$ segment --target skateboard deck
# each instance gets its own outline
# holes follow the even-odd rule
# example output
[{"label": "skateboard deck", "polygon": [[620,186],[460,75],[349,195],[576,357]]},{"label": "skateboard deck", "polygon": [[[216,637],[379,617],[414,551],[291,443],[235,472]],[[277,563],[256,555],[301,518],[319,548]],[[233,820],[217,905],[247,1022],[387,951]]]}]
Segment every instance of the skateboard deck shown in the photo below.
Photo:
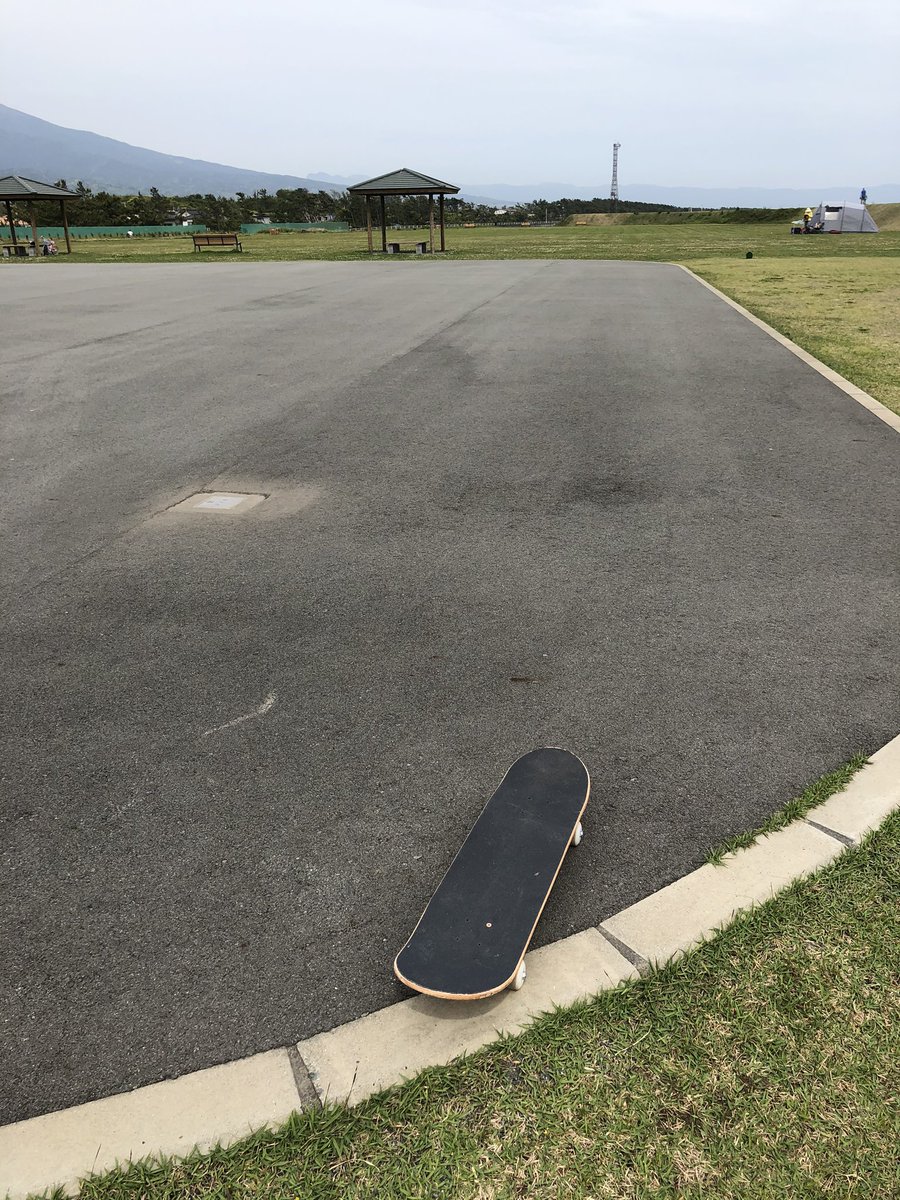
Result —
[{"label": "skateboard deck", "polygon": [[591,788],[588,771],[579,758],[564,749],[542,748],[523,755],[511,767],[482,812],[444,876],[409,939],[395,959],[394,970],[400,981],[414,990],[440,998],[465,1000],[485,998],[524,981],[524,956],[570,844],[580,836],[580,823]]}]

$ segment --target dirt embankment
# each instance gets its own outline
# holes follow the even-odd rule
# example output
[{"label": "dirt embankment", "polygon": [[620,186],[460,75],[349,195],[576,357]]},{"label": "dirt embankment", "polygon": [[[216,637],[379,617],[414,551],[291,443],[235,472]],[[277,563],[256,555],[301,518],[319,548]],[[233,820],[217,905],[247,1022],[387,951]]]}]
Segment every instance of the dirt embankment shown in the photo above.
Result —
[{"label": "dirt embankment", "polygon": [[884,203],[882,204],[873,204],[868,206],[869,211],[881,231],[900,231],[900,203]]},{"label": "dirt embankment", "polygon": [[[567,224],[575,225],[607,226],[629,224],[742,223],[742,210],[731,209],[715,211],[690,211],[594,213],[575,214],[568,219]],[[881,231],[900,231],[900,203],[869,204],[869,211]],[[769,210],[746,210],[743,220],[755,223],[770,220],[776,223],[788,221],[801,215],[803,209],[773,209]]]},{"label": "dirt embankment", "polygon": [[576,214],[569,218],[567,223],[573,225],[585,225],[606,226],[630,223],[631,213],[587,213],[585,214]]}]

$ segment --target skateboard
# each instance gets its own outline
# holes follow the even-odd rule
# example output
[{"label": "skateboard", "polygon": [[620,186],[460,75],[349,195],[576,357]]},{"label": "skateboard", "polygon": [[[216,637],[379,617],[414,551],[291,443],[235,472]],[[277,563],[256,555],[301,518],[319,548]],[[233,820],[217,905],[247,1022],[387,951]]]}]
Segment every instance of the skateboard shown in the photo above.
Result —
[{"label": "skateboard", "polygon": [[409,988],[433,997],[469,1001],[491,996],[509,987],[516,991],[525,983],[525,954],[569,847],[582,841],[582,817],[588,801],[591,781],[585,765],[573,754],[563,749],[543,748],[526,753],[513,764],[473,826],[394,963],[394,974]]}]

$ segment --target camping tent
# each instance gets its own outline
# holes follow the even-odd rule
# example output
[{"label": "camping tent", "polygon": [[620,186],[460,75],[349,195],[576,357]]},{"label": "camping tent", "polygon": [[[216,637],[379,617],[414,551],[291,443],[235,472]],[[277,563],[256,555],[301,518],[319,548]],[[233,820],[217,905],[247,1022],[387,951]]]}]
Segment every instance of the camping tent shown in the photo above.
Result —
[{"label": "camping tent", "polygon": [[851,203],[819,204],[810,223],[814,229],[821,224],[821,231],[828,233],[848,232],[863,233],[878,233],[878,227],[863,204],[856,202]]}]

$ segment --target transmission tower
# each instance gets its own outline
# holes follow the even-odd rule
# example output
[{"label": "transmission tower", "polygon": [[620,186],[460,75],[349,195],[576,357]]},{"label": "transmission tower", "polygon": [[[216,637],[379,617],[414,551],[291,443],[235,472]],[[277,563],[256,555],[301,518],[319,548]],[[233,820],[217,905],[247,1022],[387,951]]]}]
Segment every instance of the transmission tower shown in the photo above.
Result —
[{"label": "transmission tower", "polygon": [[618,191],[617,168],[618,153],[621,144],[617,142],[613,142],[613,157],[612,176],[610,193],[611,209],[615,211],[618,205]]}]

